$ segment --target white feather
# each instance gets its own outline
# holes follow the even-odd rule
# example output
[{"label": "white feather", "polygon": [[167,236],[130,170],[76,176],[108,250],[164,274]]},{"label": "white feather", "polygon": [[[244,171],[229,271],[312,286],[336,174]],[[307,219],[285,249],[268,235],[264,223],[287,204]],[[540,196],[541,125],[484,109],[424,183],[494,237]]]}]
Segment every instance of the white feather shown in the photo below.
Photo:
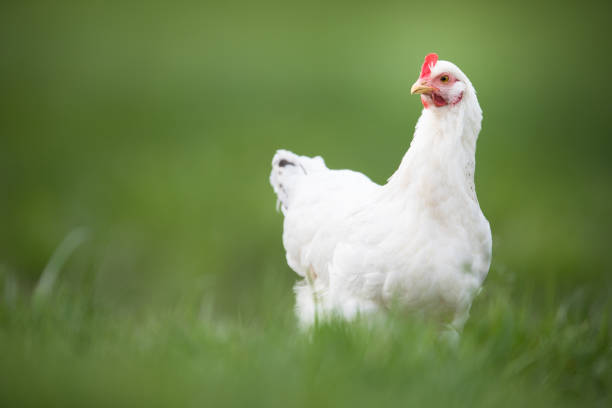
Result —
[{"label": "white feather", "polygon": [[438,108],[423,109],[412,142],[398,169],[383,186],[374,183],[361,173],[345,170],[329,170],[321,157],[310,158],[279,149],[274,157],[270,179],[285,215],[283,241],[289,266],[304,279],[296,284],[296,312],[301,324],[306,327],[318,319],[339,316],[349,320],[358,315],[386,309],[392,305],[437,316],[452,316],[452,325],[460,330],[467,318],[472,300],[487,275],[491,257],[491,234],[489,225],[479,206],[474,185],[475,151],[482,115],[473,87],[465,75],[454,64],[439,60],[432,70],[432,76],[440,72],[450,72],[460,79],[459,85],[464,93],[461,103]]}]

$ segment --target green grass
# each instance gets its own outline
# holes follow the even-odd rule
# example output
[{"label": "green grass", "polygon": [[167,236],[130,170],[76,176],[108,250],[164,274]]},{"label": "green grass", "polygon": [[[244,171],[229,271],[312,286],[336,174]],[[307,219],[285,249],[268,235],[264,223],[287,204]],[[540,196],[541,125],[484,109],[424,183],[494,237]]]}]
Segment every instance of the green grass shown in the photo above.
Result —
[{"label": "green grass", "polygon": [[[377,3],[358,2],[284,5],[267,3],[212,5],[123,2],[119,3],[17,2],[0,6],[0,254],[0,406],[8,406],[524,406],[610,406],[611,398],[612,194],[610,102],[612,82],[607,80],[610,5],[537,4]],[[309,155],[322,154],[330,167],[356,169],[381,183],[395,170],[408,144],[420,110],[419,100],[408,94],[425,54],[433,51],[461,66],[474,83],[485,115],[478,146],[476,180],[480,204],[491,223],[494,242],[493,265],[456,350],[439,341],[439,328],[416,318],[394,316],[379,322],[335,323],[305,334],[298,331],[292,310],[295,275],[286,264],[281,243],[282,223],[268,179],[271,156],[278,147]],[[75,230],[84,233],[72,246],[61,243]]]},{"label": "green grass", "polygon": [[[604,298],[585,302],[588,293],[576,292],[572,298],[551,300],[557,307],[536,307],[530,295],[513,300],[507,297],[507,289],[493,280],[477,301],[458,348],[451,348],[439,339],[439,330],[417,319],[391,317],[384,321],[347,324],[337,322],[306,334],[296,331],[290,311],[286,310],[249,322],[238,319],[221,319],[205,307],[179,307],[156,314],[139,315],[102,312],[73,294],[60,291],[45,304],[34,307],[19,302],[11,307],[3,306],[1,315],[4,377],[0,390],[5,406],[29,406],[51,403],[59,405],[128,406],[133,404],[160,406],[362,406],[383,405],[522,406],[605,406],[609,401],[612,356],[608,314],[609,304]],[[254,287],[264,295],[271,295],[262,287]]]}]

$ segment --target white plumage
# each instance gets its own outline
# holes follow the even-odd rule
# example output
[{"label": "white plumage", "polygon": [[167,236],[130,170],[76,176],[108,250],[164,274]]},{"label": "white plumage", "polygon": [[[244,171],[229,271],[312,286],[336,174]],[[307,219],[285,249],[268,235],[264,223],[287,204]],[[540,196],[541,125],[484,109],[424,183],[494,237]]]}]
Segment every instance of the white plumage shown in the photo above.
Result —
[{"label": "white plumage", "polygon": [[375,184],[363,174],[348,170],[329,170],[321,157],[310,158],[279,149],[273,159],[270,179],[285,218],[283,240],[289,266],[304,279],[296,284],[296,312],[302,326],[309,327],[315,320],[338,316],[349,320],[360,314],[369,314],[396,305],[409,311],[416,311],[452,322],[453,327],[460,330],[468,316],[471,302],[489,271],[492,244],[490,227],[479,206],[474,187],[475,152],[482,116],[474,88],[458,67],[448,61],[438,61],[435,53],[426,57],[419,79],[412,88],[412,93],[420,94],[425,107],[418,121],[412,142],[399,167],[384,186]]}]

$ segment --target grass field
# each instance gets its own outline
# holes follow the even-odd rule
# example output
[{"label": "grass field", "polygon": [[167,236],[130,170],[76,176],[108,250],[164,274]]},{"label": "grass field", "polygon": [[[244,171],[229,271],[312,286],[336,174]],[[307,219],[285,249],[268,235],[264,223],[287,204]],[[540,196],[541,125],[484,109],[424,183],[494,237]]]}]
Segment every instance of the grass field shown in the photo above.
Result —
[{"label": "grass field", "polygon": [[[0,4],[0,303],[0,405],[4,407],[49,406],[240,406],[283,407],[462,406],[607,407],[612,404],[612,184],[612,143],[611,106],[609,5],[564,2],[493,5],[487,3],[425,2],[413,6],[404,2],[278,3],[53,2],[23,1]],[[385,322],[334,323],[307,334],[298,332],[292,310],[295,275],[286,264],[281,242],[282,222],[268,178],[271,158],[277,147],[324,157],[330,167],[360,170],[381,184],[395,170],[409,143],[421,106],[409,92],[425,55],[432,51],[460,66],[475,85],[485,115],[477,153],[476,185],[480,203],[493,228],[493,265],[456,350],[438,341],[438,329],[425,321],[393,315]]]}]

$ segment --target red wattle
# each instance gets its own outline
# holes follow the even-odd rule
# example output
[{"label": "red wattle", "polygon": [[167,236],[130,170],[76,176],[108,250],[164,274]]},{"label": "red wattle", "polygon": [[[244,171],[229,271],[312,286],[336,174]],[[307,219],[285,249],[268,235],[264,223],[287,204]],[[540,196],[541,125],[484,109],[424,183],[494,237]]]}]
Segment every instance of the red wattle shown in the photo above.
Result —
[{"label": "red wattle", "polygon": [[441,96],[439,94],[433,93],[432,96],[434,103],[437,107],[439,107],[447,105],[447,103],[445,99]]},{"label": "red wattle", "polygon": [[430,106],[429,105],[427,101],[425,96],[423,95],[421,95],[421,101],[425,109],[426,109]]}]

